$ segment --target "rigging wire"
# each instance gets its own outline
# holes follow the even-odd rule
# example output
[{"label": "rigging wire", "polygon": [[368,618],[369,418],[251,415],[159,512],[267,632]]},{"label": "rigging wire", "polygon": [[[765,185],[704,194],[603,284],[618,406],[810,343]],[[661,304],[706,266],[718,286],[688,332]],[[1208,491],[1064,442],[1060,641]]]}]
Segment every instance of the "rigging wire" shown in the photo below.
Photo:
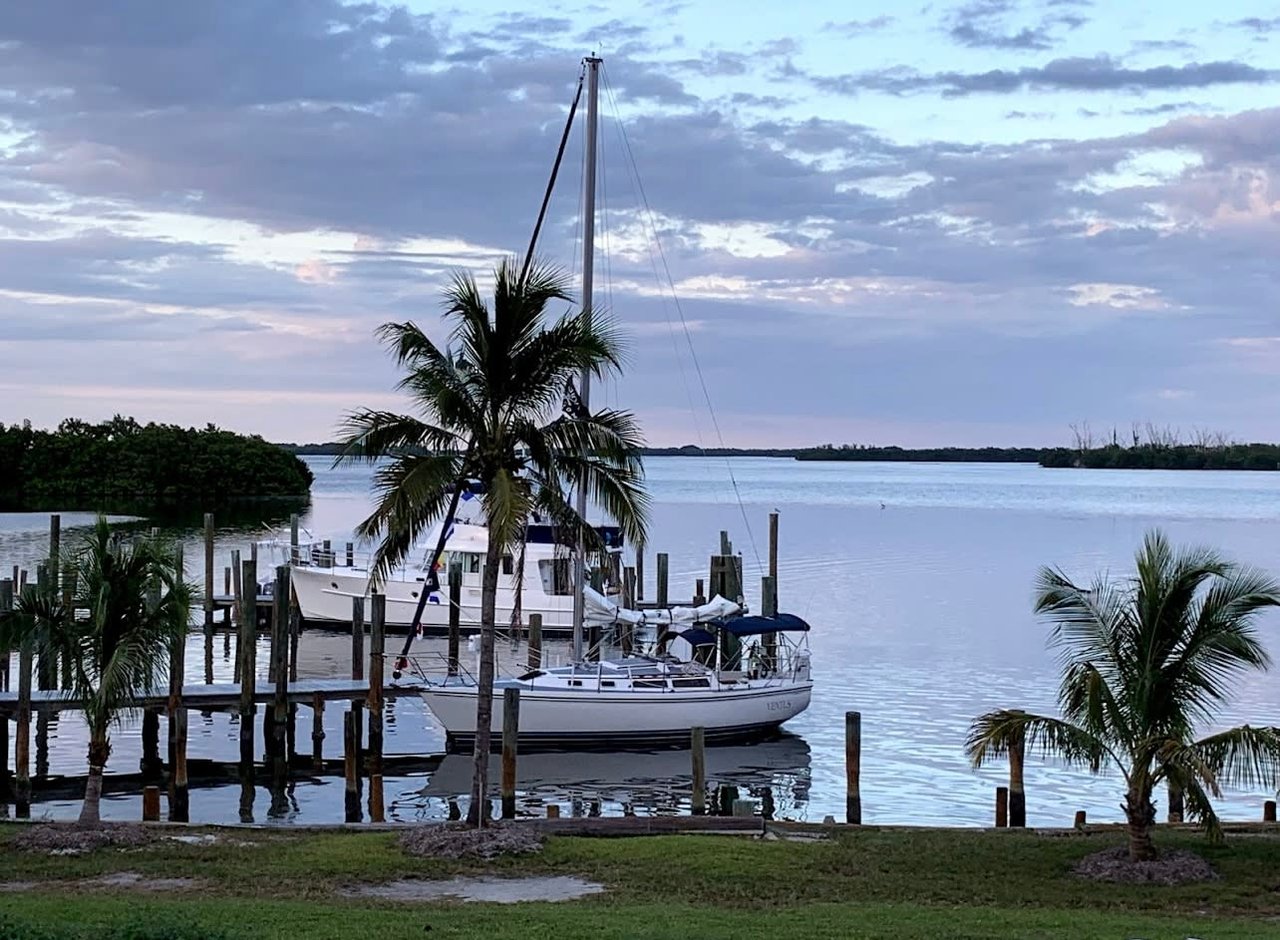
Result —
[{"label": "rigging wire", "polygon": [[[626,156],[635,179],[644,211],[672,298],[673,304],[678,314],[689,351],[720,447],[725,448],[723,435],[711,399],[706,381],[692,341],[691,333],[675,288],[673,277],[659,238],[653,212],[646,194],[626,129],[619,116],[618,122]],[[730,461],[726,454],[725,459],[726,467],[759,571],[764,571],[764,566]],[[607,70],[602,67],[605,89],[616,115],[617,108]]]},{"label": "rigging wire", "polygon": [[520,277],[521,283],[525,280],[532,263],[538,239],[554,189],[582,93],[586,72],[585,62],[579,74],[576,90],[560,140],[550,176],[543,197],[522,268]]}]

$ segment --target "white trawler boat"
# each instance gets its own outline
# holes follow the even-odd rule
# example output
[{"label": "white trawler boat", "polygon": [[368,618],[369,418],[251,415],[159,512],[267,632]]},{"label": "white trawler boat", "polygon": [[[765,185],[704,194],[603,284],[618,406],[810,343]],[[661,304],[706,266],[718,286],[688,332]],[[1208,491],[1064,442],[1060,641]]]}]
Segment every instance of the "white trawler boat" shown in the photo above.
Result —
[{"label": "white trawler boat", "polygon": [[[510,554],[502,557],[497,599],[497,623],[510,624],[517,602],[524,621],[534,612],[542,616],[544,634],[565,635],[572,631],[573,603],[571,558],[552,526],[534,518],[526,528],[523,564]],[[367,559],[353,558],[351,564],[318,546],[302,546],[299,561],[292,566],[292,581],[302,617],[308,621],[351,623],[353,598],[370,597],[370,573]],[[421,561],[397,567],[379,586],[386,597],[387,629],[408,630],[418,613],[421,633],[438,634],[448,631],[449,599],[447,588],[431,591],[432,557],[439,539],[439,528],[412,554]],[[466,624],[479,623],[483,561],[487,546],[487,528],[463,514],[456,517],[433,568],[438,580],[452,566],[461,569],[460,621]],[[622,534],[616,527],[602,526],[596,529],[609,551],[622,551]],[[287,560],[291,546],[278,541],[271,546]],[[427,603],[420,605],[424,590]]]},{"label": "white trawler boat", "polygon": [[[747,616],[738,603],[719,597],[702,606],[637,611],[624,609],[586,584],[584,556],[574,554],[570,598],[555,593],[557,615],[569,608],[574,640],[572,663],[557,668],[537,669],[495,681],[491,745],[500,746],[503,690],[520,689],[519,739],[522,747],[604,746],[610,748],[688,743],[691,728],[702,726],[709,741],[742,740],[767,735],[808,707],[812,688],[806,623],[792,615]],[[474,678],[463,670],[435,681],[425,674],[424,701],[443,726],[451,746],[465,746],[474,741],[478,690]],[[583,207],[582,306],[591,310],[594,243],[596,142],[600,58],[584,60],[588,94]],[[589,662],[583,647],[584,623],[652,634],[652,654]],[[579,488],[577,504],[579,517],[586,517],[586,494]],[[581,400],[588,401],[590,375],[581,378]],[[542,583],[541,559],[531,568],[536,585]],[[743,651],[738,646],[743,640],[755,644]],[[481,571],[479,556],[469,563]]]}]

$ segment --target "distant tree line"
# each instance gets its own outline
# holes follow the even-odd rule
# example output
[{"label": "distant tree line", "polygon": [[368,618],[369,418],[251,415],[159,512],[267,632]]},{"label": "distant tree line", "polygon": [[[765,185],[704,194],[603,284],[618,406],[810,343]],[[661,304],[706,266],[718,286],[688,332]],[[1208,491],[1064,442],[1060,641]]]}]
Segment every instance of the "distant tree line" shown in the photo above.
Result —
[{"label": "distant tree line", "polygon": [[151,423],[142,425],[132,418],[117,416],[98,425],[68,418],[51,431],[31,428],[30,423],[0,427],[0,508],[11,510],[124,508],[177,503],[206,506],[247,499],[307,496],[314,476],[303,461],[257,436],[240,435],[211,425],[201,429]]},{"label": "distant tree line", "polygon": [[1011,448],[989,447],[972,448],[954,447],[922,448],[909,449],[896,446],[881,446],[850,444],[837,445],[829,444],[823,446],[795,451],[795,459],[804,461],[931,462],[1038,463],[1044,451],[1037,448]]}]

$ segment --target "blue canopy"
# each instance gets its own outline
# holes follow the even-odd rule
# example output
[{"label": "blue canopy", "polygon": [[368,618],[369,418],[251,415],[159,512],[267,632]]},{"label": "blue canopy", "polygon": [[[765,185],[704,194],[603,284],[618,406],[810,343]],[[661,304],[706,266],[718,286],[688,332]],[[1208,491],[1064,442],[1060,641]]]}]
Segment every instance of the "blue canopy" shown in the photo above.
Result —
[{"label": "blue canopy", "polygon": [[686,640],[691,646],[696,647],[708,645],[712,645],[716,642],[713,634],[705,630],[698,628],[690,628],[678,634],[680,638]]},{"label": "blue canopy", "polygon": [[757,635],[781,632],[806,632],[810,630],[810,625],[798,616],[792,614],[780,613],[772,617],[760,616],[744,616],[725,621],[720,626],[732,635],[739,636]]}]

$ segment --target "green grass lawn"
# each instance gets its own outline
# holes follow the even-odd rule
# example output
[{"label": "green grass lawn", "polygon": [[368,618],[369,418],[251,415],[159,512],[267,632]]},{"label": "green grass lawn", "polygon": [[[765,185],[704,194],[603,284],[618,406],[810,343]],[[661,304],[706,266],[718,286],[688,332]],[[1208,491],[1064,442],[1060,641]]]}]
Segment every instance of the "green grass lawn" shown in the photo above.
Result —
[{"label": "green grass lawn", "polygon": [[[679,836],[619,839],[554,838],[540,855],[481,864],[428,861],[404,856],[391,833],[278,833],[222,829],[223,844],[205,846],[166,842],[138,849],[108,849],[77,857],[51,857],[3,847],[4,881],[37,883],[24,892],[0,893],[0,938],[41,938],[35,925],[52,928],[48,936],[167,938],[339,938],[351,940],[434,937],[531,938],[629,938],[1002,937],[1231,938],[1280,936],[1280,836],[1237,835],[1214,847],[1190,832],[1160,832],[1160,846],[1192,848],[1207,857],[1222,876],[1218,882],[1174,888],[1083,883],[1068,873],[1076,859],[1120,841],[1119,834],[1049,835],[1011,831],[852,831],[816,844],[759,841],[741,837]],[[407,903],[348,899],[338,893],[344,886],[406,877],[439,878],[463,874],[575,874],[606,884],[607,893],[572,902],[519,904]],[[118,871],[202,880],[199,890],[150,894],[136,889],[86,890],[75,881]],[[62,926],[82,925],[86,933],[55,932]],[[11,839],[16,828],[0,828],[0,842]]]}]

